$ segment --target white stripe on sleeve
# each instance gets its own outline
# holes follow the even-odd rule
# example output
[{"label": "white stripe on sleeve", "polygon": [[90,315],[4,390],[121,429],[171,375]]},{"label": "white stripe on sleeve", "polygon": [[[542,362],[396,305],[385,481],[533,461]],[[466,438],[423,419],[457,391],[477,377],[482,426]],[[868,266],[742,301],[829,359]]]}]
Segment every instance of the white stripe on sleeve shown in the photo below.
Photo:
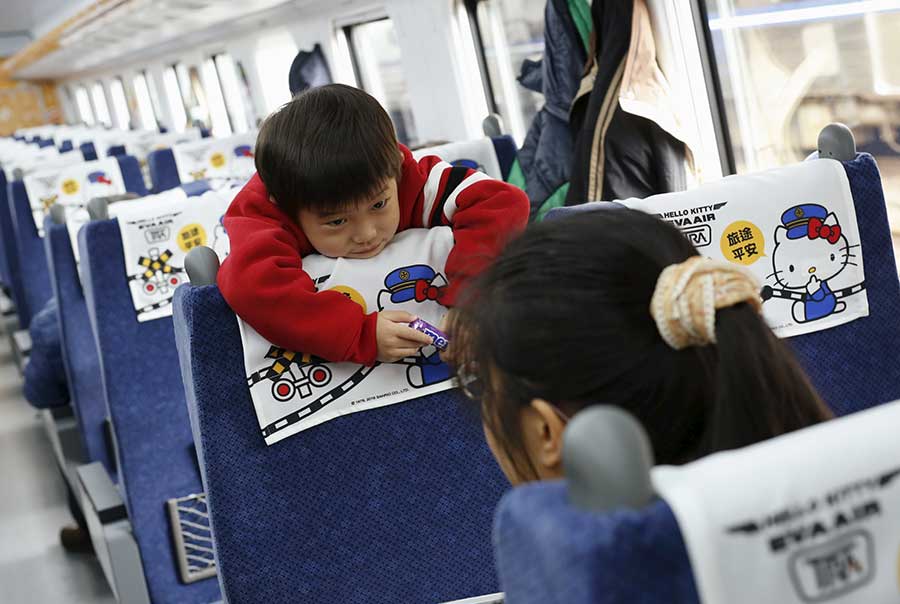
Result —
[{"label": "white stripe on sleeve", "polygon": [[495,180],[482,172],[476,171],[461,182],[451,194],[444,205],[443,212],[449,223],[458,209],[456,202],[459,195],[467,188],[478,182],[485,180]]},{"label": "white stripe on sleeve", "polygon": [[428,227],[430,219],[438,193],[440,182],[445,170],[452,168],[451,164],[441,161],[433,166],[430,172],[424,188],[424,199],[422,221],[423,226]]}]

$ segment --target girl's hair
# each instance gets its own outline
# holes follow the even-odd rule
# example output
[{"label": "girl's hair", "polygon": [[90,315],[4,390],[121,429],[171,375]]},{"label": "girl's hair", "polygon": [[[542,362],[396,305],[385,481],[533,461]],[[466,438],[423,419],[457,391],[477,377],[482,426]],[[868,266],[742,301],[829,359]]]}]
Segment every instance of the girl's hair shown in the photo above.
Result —
[{"label": "girl's hair", "polygon": [[510,244],[492,266],[472,285],[450,326],[456,364],[482,385],[482,418],[521,476],[537,476],[532,465],[514,452],[522,450],[519,414],[535,398],[544,398],[569,415],[591,404],[617,405],[635,415],[647,431],[658,463],[681,464],[716,451],[740,447],[825,420],[831,416],[786,345],[776,338],[759,314],[746,303],[716,312],[716,344],[676,351],[664,342],[650,313],[650,304],[661,270],[698,254],[677,228],[637,210],[597,210],[536,225]]}]

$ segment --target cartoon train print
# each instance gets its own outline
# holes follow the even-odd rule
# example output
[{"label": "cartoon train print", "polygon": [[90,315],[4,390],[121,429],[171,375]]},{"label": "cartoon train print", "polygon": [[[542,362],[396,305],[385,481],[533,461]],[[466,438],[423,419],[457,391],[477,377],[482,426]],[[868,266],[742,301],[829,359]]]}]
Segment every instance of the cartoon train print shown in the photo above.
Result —
[{"label": "cartoon train print", "polygon": [[272,359],[272,364],[248,377],[248,386],[252,387],[262,381],[267,380],[271,381],[271,395],[279,402],[288,402],[295,398],[306,399],[313,395],[313,388],[320,388],[329,384],[333,377],[331,369],[326,365],[324,360],[305,354],[298,353],[275,346],[271,346],[265,358]]},{"label": "cartoon train print", "polygon": [[171,251],[167,249],[160,253],[158,248],[153,248],[148,251],[148,256],[143,256],[139,258],[138,262],[145,270],[135,277],[143,282],[142,289],[147,295],[167,295],[177,287],[182,281],[180,274],[181,269],[171,266],[169,262],[173,255]]}]

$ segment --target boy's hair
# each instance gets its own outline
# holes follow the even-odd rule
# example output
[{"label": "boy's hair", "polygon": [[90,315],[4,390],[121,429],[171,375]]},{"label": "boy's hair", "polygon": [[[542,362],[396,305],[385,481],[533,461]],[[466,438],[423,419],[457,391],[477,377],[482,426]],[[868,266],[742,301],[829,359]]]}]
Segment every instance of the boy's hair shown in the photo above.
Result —
[{"label": "boy's hair", "polygon": [[255,161],[257,172],[279,208],[296,221],[300,209],[315,211],[340,211],[380,191],[379,187],[389,178],[400,179],[403,158],[391,119],[375,98],[360,89],[340,84],[331,84],[307,91],[299,95],[269,116],[262,125],[256,142]]},{"label": "boy's hair", "polygon": [[690,347],[677,352],[663,341],[649,308],[661,270],[698,254],[694,247],[675,227],[643,212],[624,210],[597,210],[535,225],[511,244],[470,289],[449,328],[454,342],[454,363],[481,383],[482,418],[520,476],[538,476],[529,460],[523,456],[520,412],[536,398],[547,400],[570,416],[590,404],[616,405],[635,415],[648,433],[658,464],[680,464],[717,451],[745,446],[828,419],[832,415],[819,398],[786,343],[776,338],[761,316],[747,303],[716,311],[716,345]]}]

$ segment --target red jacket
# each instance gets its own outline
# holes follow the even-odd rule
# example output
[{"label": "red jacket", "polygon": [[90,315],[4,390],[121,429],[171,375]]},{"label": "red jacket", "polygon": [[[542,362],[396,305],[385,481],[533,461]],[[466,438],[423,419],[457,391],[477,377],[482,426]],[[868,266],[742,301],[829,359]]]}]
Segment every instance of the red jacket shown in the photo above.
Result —
[{"label": "red jacket", "polygon": [[[298,225],[269,200],[267,190],[258,175],[254,175],[232,203],[224,218],[224,225],[230,239],[231,251],[218,274],[218,285],[227,302],[236,313],[266,339],[277,346],[314,355],[333,362],[346,361],[369,365],[375,363],[377,354],[376,325],[377,313],[364,314],[362,308],[340,293],[332,291],[317,292],[311,278],[302,268],[302,256],[316,253]],[[400,145],[404,160],[398,190],[400,213],[399,231],[419,227],[452,226],[455,242],[445,266],[448,288],[441,302],[452,306],[461,287],[495,258],[512,235],[525,228],[529,211],[529,200],[522,190],[470,169],[451,166],[435,156],[427,156],[417,162],[406,147]]]}]

